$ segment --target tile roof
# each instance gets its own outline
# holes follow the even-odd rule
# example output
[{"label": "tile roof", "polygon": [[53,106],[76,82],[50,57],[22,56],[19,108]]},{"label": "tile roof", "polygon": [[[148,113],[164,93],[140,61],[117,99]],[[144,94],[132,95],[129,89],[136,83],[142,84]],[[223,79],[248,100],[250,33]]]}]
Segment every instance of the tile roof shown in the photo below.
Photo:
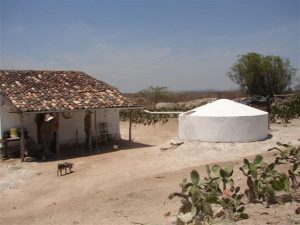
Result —
[{"label": "tile roof", "polygon": [[116,88],[94,78],[83,72],[71,71],[45,71],[23,70],[0,70],[0,93],[4,98],[6,106],[13,112],[26,112],[63,111],[87,109],[108,108],[139,107],[133,100],[123,96]]}]

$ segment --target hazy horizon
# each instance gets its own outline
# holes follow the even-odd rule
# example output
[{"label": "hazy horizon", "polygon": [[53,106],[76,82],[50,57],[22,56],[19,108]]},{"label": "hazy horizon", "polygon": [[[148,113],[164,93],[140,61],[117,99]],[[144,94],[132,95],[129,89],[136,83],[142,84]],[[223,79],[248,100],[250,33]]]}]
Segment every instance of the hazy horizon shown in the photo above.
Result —
[{"label": "hazy horizon", "polygon": [[115,0],[111,1],[79,0],[73,1],[1,0],[0,31],[0,68],[5,69],[24,69],[77,70],[83,71],[118,88],[121,92],[132,93],[151,86],[166,86],[173,91],[208,90],[232,90],[238,88],[226,75],[233,63],[237,60],[237,56],[251,52],[257,52],[264,55],[278,55],[285,59],[289,58],[292,66],[298,69],[297,76],[300,76],[300,0],[235,0],[221,1],[217,0],[181,1],[161,1]]}]

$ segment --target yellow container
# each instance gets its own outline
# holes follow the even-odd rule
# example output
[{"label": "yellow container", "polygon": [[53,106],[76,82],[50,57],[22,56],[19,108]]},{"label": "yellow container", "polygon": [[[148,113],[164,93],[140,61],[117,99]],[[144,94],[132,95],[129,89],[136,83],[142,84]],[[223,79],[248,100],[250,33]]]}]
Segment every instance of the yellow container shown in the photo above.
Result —
[{"label": "yellow container", "polygon": [[15,138],[18,137],[17,132],[17,128],[11,128],[10,131],[10,136],[11,138]]}]

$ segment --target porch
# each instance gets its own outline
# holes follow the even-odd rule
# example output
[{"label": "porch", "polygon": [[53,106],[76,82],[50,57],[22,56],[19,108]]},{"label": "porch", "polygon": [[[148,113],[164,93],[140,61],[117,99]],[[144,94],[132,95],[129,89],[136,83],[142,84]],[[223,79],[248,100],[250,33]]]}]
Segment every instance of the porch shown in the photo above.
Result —
[{"label": "porch", "polygon": [[[50,113],[55,117],[56,122],[56,126],[51,145],[51,159],[59,159],[67,157],[71,155],[82,155],[91,154],[93,150],[98,151],[105,151],[121,140],[119,118],[119,108],[106,108],[108,109],[84,110],[61,112],[54,112]],[[1,148],[0,157],[5,158],[16,157],[20,157],[22,162],[27,157],[40,159],[44,151],[41,138],[41,124],[44,113],[22,113],[24,114],[10,113],[6,112],[8,115],[3,112],[0,114],[10,119],[2,121],[2,130],[4,134],[1,140],[0,147]],[[87,112],[91,112],[91,123],[89,137],[86,136],[84,124],[84,118]],[[18,128],[18,137],[10,137],[8,133],[10,128]],[[129,121],[129,137],[127,142],[131,143],[131,121]],[[87,149],[85,144],[87,137],[89,140],[89,145]],[[132,111],[133,109],[127,109]]]}]

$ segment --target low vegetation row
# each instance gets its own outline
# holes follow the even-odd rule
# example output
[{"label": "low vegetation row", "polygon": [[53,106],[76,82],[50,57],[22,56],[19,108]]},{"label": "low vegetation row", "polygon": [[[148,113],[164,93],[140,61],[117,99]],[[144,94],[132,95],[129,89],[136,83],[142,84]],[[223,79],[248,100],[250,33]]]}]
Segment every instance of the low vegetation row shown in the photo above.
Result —
[{"label": "low vegetation row", "polygon": [[[280,99],[274,100],[270,107],[271,112],[270,117],[272,122],[279,121],[287,122],[291,119],[298,118],[300,117],[300,94],[299,96],[295,96],[284,99]],[[152,125],[159,122],[166,123],[170,119],[178,116],[175,114],[152,114],[146,113],[142,110],[133,110],[132,120],[134,123],[148,125]],[[163,107],[156,109],[153,107],[146,108],[151,111],[151,110],[160,111],[172,111],[185,112],[194,108],[196,106],[192,105],[177,104],[170,107]],[[121,110],[120,114],[120,118],[123,122],[129,120],[130,114],[131,113],[127,110]]]},{"label": "low vegetation row", "polygon": [[271,119],[272,121],[281,120],[285,122],[287,122],[291,119],[300,117],[300,95],[290,98],[276,101],[272,104],[271,111]]},{"label": "low vegetation row", "polygon": [[[279,146],[268,150],[278,152],[277,156],[274,161],[270,163],[266,163],[261,155],[257,155],[253,161],[244,158],[244,164],[240,169],[246,178],[247,188],[243,193],[240,187],[236,185],[232,176],[234,172],[232,163],[228,163],[224,168],[218,165],[206,166],[207,172],[206,177],[201,178],[197,171],[193,170],[190,175],[191,181],[184,179],[180,185],[182,192],[176,192],[169,195],[169,199],[176,197],[181,198],[181,206],[178,211],[176,225],[199,225],[210,224],[224,220],[236,221],[249,218],[247,212],[247,203],[260,203],[265,203],[266,208],[273,204],[294,201],[300,202],[300,187],[299,183],[300,171],[300,146],[296,147],[289,144],[285,144],[277,143]],[[300,213],[299,207],[295,213]],[[244,203],[246,197],[248,201]]]}]

